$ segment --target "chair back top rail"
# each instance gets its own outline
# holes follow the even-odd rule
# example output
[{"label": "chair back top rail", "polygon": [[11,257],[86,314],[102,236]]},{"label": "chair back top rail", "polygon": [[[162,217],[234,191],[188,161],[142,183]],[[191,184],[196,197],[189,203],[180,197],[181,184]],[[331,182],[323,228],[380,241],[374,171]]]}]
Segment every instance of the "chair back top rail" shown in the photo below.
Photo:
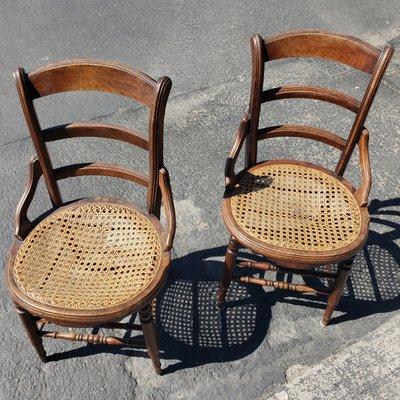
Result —
[{"label": "chair back top rail", "polygon": [[126,66],[115,63],[109,62],[89,60],[69,60],[51,64],[38,69],[29,73],[28,75],[30,94],[33,99],[62,92],[75,91],[100,91],[125,96],[130,98],[150,108],[154,100],[156,83],[153,79],[141,72]]},{"label": "chair back top rail", "polygon": [[295,57],[309,57],[324,58],[329,60],[338,62],[367,73],[372,74],[376,64],[380,55],[380,51],[374,47],[358,39],[349,36],[333,33],[321,31],[294,31],[275,36],[264,40],[266,50],[265,57],[265,61]]},{"label": "chair back top rail", "polygon": [[[252,78],[249,111],[251,118],[250,133],[246,141],[246,166],[250,167],[257,162],[257,143],[259,139],[282,136],[292,136],[303,137],[321,141],[342,150],[334,173],[341,177],[358,142],[374,97],[393,53],[393,46],[386,46],[382,51],[358,39],[348,36],[321,31],[298,31],[285,33],[265,40],[259,35],[254,35],[251,39],[252,63]],[[265,62],[289,57],[311,57],[322,58],[341,63],[369,74],[371,78],[361,101],[335,90],[316,86],[284,86],[267,90],[263,89]],[[287,98],[306,98],[324,101],[343,107],[354,112],[356,116],[346,141],[335,134],[312,127],[289,125],[259,129],[259,122],[261,103]]]},{"label": "chair back top rail", "polygon": [[[147,187],[147,211],[159,217],[161,202],[161,194],[159,186],[159,171],[163,164],[163,135],[165,108],[171,87],[171,80],[167,77],[163,77],[156,81],[139,71],[116,63],[90,60],[68,60],[45,66],[27,74],[22,68],[15,69],[14,76],[20,100],[27,123],[39,160],[50,197],[54,206],[59,206],[63,204],[57,180],[63,177],[86,175],[90,174],[99,175],[115,176],[139,183]],[[69,91],[100,91],[128,97],[149,108],[148,139],[144,138],[139,134],[127,128],[112,124],[80,122],[58,126],[42,130],[36,112],[33,101],[37,98],[57,93]],[[75,168],[68,167],[55,171],[52,166],[46,143],[52,141],[73,137],[100,137],[124,141],[149,151],[149,176],[145,177],[133,171],[115,166],[107,167],[106,164],[91,163]]]}]

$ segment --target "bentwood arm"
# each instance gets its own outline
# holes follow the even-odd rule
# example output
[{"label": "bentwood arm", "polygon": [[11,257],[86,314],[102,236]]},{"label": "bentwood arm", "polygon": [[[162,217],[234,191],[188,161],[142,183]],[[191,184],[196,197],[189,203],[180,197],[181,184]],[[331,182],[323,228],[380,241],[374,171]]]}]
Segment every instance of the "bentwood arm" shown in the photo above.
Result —
[{"label": "bentwood arm", "polygon": [[162,200],[162,204],[164,208],[167,220],[167,231],[166,244],[164,250],[168,251],[172,248],[173,240],[175,235],[176,225],[176,218],[174,205],[172,195],[168,170],[164,167],[162,167],[159,172],[159,183],[161,190]]},{"label": "bentwood arm", "polygon": [[368,130],[364,127],[361,134],[358,144],[359,154],[359,160],[361,175],[361,185],[357,190],[355,194],[356,199],[361,207],[367,206],[369,194],[371,187],[372,178],[371,177],[371,171],[368,146],[369,140],[369,134]]},{"label": "bentwood arm", "polygon": [[250,124],[250,117],[247,112],[242,119],[238,129],[233,147],[226,161],[225,168],[225,183],[226,187],[230,187],[236,184],[236,176],[234,170],[237,159],[242,147],[245,140],[249,132]]},{"label": "bentwood arm", "polygon": [[28,219],[27,214],[28,209],[34,196],[39,180],[42,174],[42,170],[39,161],[38,157],[34,156],[30,161],[28,165],[28,180],[26,185],[25,190],[18,204],[15,214],[15,235],[19,240],[23,240],[32,228],[32,222]]}]

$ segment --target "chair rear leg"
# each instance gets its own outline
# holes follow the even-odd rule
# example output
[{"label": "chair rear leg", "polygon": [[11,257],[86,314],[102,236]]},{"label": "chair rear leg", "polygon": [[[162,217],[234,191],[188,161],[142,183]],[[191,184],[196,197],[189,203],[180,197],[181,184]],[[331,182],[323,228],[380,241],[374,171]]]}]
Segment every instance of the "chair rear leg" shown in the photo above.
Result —
[{"label": "chair rear leg", "polygon": [[228,245],[225,258],[223,275],[221,279],[220,284],[218,296],[218,305],[220,309],[224,307],[226,295],[230,285],[232,278],[233,269],[236,263],[237,253],[239,249],[238,243],[231,237]]},{"label": "chair rear leg", "polygon": [[37,352],[39,357],[42,362],[46,362],[46,353],[43,346],[42,339],[39,332],[37,324],[33,316],[25,310],[16,305],[16,309],[19,316],[25,329],[29,339],[31,343]]},{"label": "chair rear leg", "polygon": [[145,307],[139,311],[139,314],[148,353],[151,360],[154,368],[157,374],[160,375],[161,373],[161,365],[159,357],[159,352],[157,340],[157,334],[153,320],[152,304],[150,304]]},{"label": "chair rear leg", "polygon": [[327,326],[336,307],[339,302],[350,272],[354,260],[354,256],[352,258],[341,262],[338,267],[338,273],[334,281],[332,291],[328,298],[327,307],[324,313],[321,323],[323,326]]}]

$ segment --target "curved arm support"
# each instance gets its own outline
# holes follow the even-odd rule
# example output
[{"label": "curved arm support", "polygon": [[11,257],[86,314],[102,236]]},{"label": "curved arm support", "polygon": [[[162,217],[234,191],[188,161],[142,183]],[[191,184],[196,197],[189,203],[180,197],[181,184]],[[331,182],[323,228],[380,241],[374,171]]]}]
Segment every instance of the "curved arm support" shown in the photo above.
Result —
[{"label": "curved arm support", "polygon": [[355,197],[361,207],[367,206],[369,194],[371,187],[371,183],[372,179],[370,163],[369,156],[368,144],[369,140],[369,134],[368,130],[364,127],[361,134],[358,144],[359,152],[359,161],[361,173],[361,184],[355,193]]},{"label": "curved arm support", "polygon": [[250,117],[247,112],[242,119],[238,129],[233,147],[226,161],[225,168],[225,186],[230,187],[234,186],[236,182],[236,176],[234,170],[237,159],[246,138],[249,133],[250,123]]},{"label": "curved arm support", "polygon": [[31,159],[29,163],[28,180],[26,185],[25,190],[18,204],[15,214],[15,236],[20,240],[24,240],[27,235],[32,227],[32,223],[27,216],[27,212],[35,193],[39,180],[42,175],[42,171],[39,160],[36,156]]},{"label": "curved arm support", "polygon": [[176,226],[176,220],[175,209],[173,201],[168,170],[163,166],[159,171],[159,183],[161,191],[163,208],[164,208],[167,220],[167,237],[166,237],[164,250],[167,251],[171,250],[175,234]]}]

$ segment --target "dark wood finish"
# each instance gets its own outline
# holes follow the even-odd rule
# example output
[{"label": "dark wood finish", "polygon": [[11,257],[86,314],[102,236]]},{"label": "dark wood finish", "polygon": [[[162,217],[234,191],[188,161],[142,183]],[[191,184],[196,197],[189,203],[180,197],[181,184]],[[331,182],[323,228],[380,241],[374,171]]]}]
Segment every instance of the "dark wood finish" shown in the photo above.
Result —
[{"label": "dark wood finish", "polygon": [[128,97],[150,108],[153,104],[156,91],[156,83],[153,79],[139,71],[117,63],[81,59],[83,60],[71,60],[54,63],[43,67],[29,73],[28,77],[29,85],[28,84],[30,98],[34,99],[62,92],[75,91],[99,91],[111,93]]},{"label": "dark wood finish", "polygon": [[92,175],[115,177],[132,181],[137,183],[145,187],[149,187],[149,178],[144,175],[127,168],[121,167],[113,164],[97,163],[82,163],[78,164],[74,164],[58,168],[54,170],[54,175],[56,180],[60,180],[72,177]]},{"label": "dark wood finish", "polygon": [[[115,345],[133,345],[139,343],[135,340],[129,341],[107,336],[70,332],[40,331],[47,322],[69,327],[95,327],[137,329],[137,325],[118,323],[122,318],[134,312],[139,311],[149,354],[157,373],[161,373],[154,324],[148,313],[148,308],[164,281],[170,264],[172,246],[176,227],[176,219],[168,171],[163,164],[163,133],[165,109],[171,86],[171,80],[167,77],[163,77],[156,81],[141,72],[126,66],[108,62],[87,60],[71,60],[48,65],[27,74],[22,68],[16,68],[14,75],[20,100],[27,123],[37,154],[30,162],[28,182],[16,212],[16,240],[11,250],[7,266],[7,282],[13,299],[32,343],[38,352],[41,359],[46,360],[42,344],[42,337],[57,338]],[[132,181],[147,188],[147,216],[159,234],[163,251],[159,268],[153,281],[138,295],[122,304],[94,310],[68,309],[52,306],[38,302],[21,291],[14,279],[13,270],[14,260],[23,241],[35,225],[27,218],[27,211],[32,200],[41,175],[43,175],[53,206],[58,210],[64,207],[57,181],[72,177],[90,175],[110,176]],[[42,130],[34,106],[34,99],[61,92],[95,90],[126,96],[149,108],[148,138],[127,128],[111,124],[87,122],[79,122],[52,127]],[[76,137],[97,137],[123,141],[141,148],[149,153],[149,174],[145,175],[121,166],[96,162],[69,165],[54,169],[46,146],[47,142]],[[76,204],[95,202],[109,202],[124,205],[141,212],[134,204],[120,200],[101,197],[101,198],[77,200]],[[167,225],[165,229],[159,221],[161,204],[165,210]]]},{"label": "dark wood finish", "polygon": [[126,346],[141,347],[145,347],[145,342],[142,340],[136,338],[132,338],[127,340],[119,337],[96,334],[86,333],[81,333],[69,331],[70,332],[46,331],[40,332],[41,337],[56,339],[60,339],[70,341],[81,341],[92,344],[101,344],[117,346]]},{"label": "dark wood finish", "polygon": [[231,237],[228,245],[225,258],[223,275],[220,284],[218,298],[218,307],[223,308],[225,300],[226,295],[232,278],[233,269],[235,265],[237,256],[238,255],[239,245],[235,239]]},{"label": "dark wood finish", "polygon": [[295,137],[306,138],[314,140],[328,144],[340,150],[343,150],[346,144],[345,140],[339,136],[335,134],[319,128],[307,126],[297,125],[282,125],[280,126],[274,126],[258,130],[258,140],[260,140],[277,137]]},{"label": "dark wood finish", "polygon": [[263,103],[283,99],[289,99],[298,98],[319,100],[334,104],[347,109],[355,113],[359,112],[360,102],[353,97],[335,90],[322,87],[308,86],[284,86],[263,91],[261,95],[261,102]]},{"label": "dark wood finish", "polygon": [[374,69],[380,55],[380,51],[374,47],[353,37],[334,33],[314,30],[315,31],[296,31],[284,33],[265,40],[266,56],[265,61],[294,57],[309,57],[324,58],[329,60],[338,62],[371,74]]},{"label": "dark wood finish", "polygon": [[153,317],[152,306],[153,305],[149,304],[139,311],[140,320],[142,325],[142,328],[146,343],[147,350],[153,364],[153,366],[157,374],[161,375],[161,366],[159,358],[159,353],[157,341],[157,333],[153,321]]},{"label": "dark wood finish", "polygon": [[369,134],[368,129],[364,128],[361,134],[360,139],[358,143],[359,151],[359,159],[361,174],[361,185],[354,194],[354,195],[361,207],[366,207],[368,202],[369,193],[371,188],[372,180],[371,168],[370,166],[368,145],[369,139]]},{"label": "dark wood finish", "polygon": [[[240,282],[271,286],[295,291],[328,295],[328,306],[322,322],[326,326],[339,300],[349,273],[352,259],[366,241],[369,227],[369,216],[367,208],[368,197],[371,186],[371,171],[368,150],[368,132],[364,124],[377,90],[393,53],[393,47],[387,45],[382,51],[355,38],[339,34],[320,31],[299,31],[285,33],[265,40],[259,35],[254,35],[250,41],[251,47],[252,73],[249,109],[242,120],[225,167],[225,179],[226,189],[223,203],[222,216],[235,244],[230,239],[225,264],[225,271],[221,280],[218,304],[223,306],[236,258],[238,246],[242,246],[266,258],[269,262],[240,261],[239,267],[249,267],[267,271],[282,271],[334,280],[332,291],[321,291],[302,285],[296,285],[251,277],[234,278]],[[359,206],[361,221],[360,232],[354,241],[336,250],[316,251],[302,251],[269,245],[253,237],[239,226],[232,213],[231,200],[235,186],[245,174],[251,174],[252,168],[256,169],[259,164],[266,165],[276,163],[285,163],[313,168],[330,175],[343,184],[351,193]],[[285,86],[264,90],[264,78],[265,62],[292,57],[310,57],[321,58],[341,63],[370,75],[370,81],[361,101],[332,89],[315,86]],[[350,133],[346,139],[328,131],[309,126],[287,125],[259,128],[260,104],[276,100],[301,98],[320,100],[348,109],[356,114]],[[292,160],[273,160],[261,163],[257,159],[257,149],[258,141],[278,137],[300,137],[319,141],[340,150],[340,157],[334,171],[308,163]],[[356,144],[358,145],[361,176],[361,185],[356,189],[342,177]],[[246,142],[245,155],[245,169],[236,174],[235,165],[244,142]],[[314,271],[310,269],[319,266],[327,266],[336,262],[340,263],[338,273]]]},{"label": "dark wood finish", "polygon": [[37,325],[33,316],[29,313],[23,309],[16,305],[16,309],[30,341],[37,353],[39,357],[42,362],[46,362],[46,353],[44,349],[41,336]]},{"label": "dark wood finish", "polygon": [[262,286],[266,286],[273,287],[277,289],[293,291],[299,293],[304,293],[317,295],[329,295],[328,291],[323,290],[319,290],[306,285],[299,284],[295,284],[283,281],[277,281],[260,278],[256,278],[249,276],[241,276],[239,277],[233,277],[233,281],[234,280],[240,283],[247,283],[254,284]]},{"label": "dark wood finish", "polygon": [[45,142],[49,142],[67,138],[86,137],[99,137],[113,139],[126,142],[139,147],[145,150],[149,150],[149,141],[145,139],[137,133],[127,128],[112,124],[79,122],[81,123],[77,123],[67,124],[42,130],[42,137]]},{"label": "dark wood finish", "polygon": [[16,210],[15,215],[15,234],[16,238],[22,241],[27,235],[33,227],[32,222],[28,219],[27,214],[28,209],[31,202],[34,196],[39,180],[42,175],[42,171],[38,157],[33,157],[29,163],[28,179],[25,190],[21,198]]},{"label": "dark wood finish", "polygon": [[250,126],[250,131],[248,136],[247,134],[246,143],[245,162],[247,169],[256,163],[257,157],[257,142],[260,112],[262,97],[264,79],[265,59],[265,45],[261,35],[255,35],[251,38],[250,45],[251,43],[252,66],[252,74],[250,98],[249,108]]},{"label": "dark wood finish", "polygon": [[175,234],[176,228],[176,218],[174,204],[173,202],[168,170],[164,167],[160,169],[160,179],[159,179],[161,191],[162,198],[162,202],[164,207],[167,220],[167,234],[165,240],[165,245],[164,250],[167,251],[171,250]]},{"label": "dark wood finish", "polygon": [[339,264],[337,276],[333,283],[332,293],[328,296],[327,307],[322,318],[321,323],[323,326],[327,326],[336,307],[340,299],[348,278],[354,258],[354,257],[347,260],[343,261]]},{"label": "dark wood finish", "polygon": [[21,104],[31,137],[37,153],[50,198],[54,206],[60,206],[62,203],[62,198],[57,183],[55,179],[52,165],[47,148],[40,135],[41,129],[33,103],[33,99],[30,95],[30,91],[27,87],[28,83],[25,72],[22,68],[17,68],[14,72],[14,76]]},{"label": "dark wood finish", "polygon": [[225,182],[226,186],[233,186],[236,182],[236,178],[234,168],[239,154],[244,142],[246,138],[249,133],[250,125],[250,118],[247,113],[243,118],[240,124],[236,137],[234,145],[226,161],[225,168]]},{"label": "dark wood finish", "polygon": [[354,149],[360,138],[361,132],[380,83],[394,52],[394,48],[391,46],[386,46],[381,53],[373,71],[372,76],[360,105],[360,109],[353,124],[345,147],[342,153],[335,170],[335,173],[341,176],[343,175]]}]

